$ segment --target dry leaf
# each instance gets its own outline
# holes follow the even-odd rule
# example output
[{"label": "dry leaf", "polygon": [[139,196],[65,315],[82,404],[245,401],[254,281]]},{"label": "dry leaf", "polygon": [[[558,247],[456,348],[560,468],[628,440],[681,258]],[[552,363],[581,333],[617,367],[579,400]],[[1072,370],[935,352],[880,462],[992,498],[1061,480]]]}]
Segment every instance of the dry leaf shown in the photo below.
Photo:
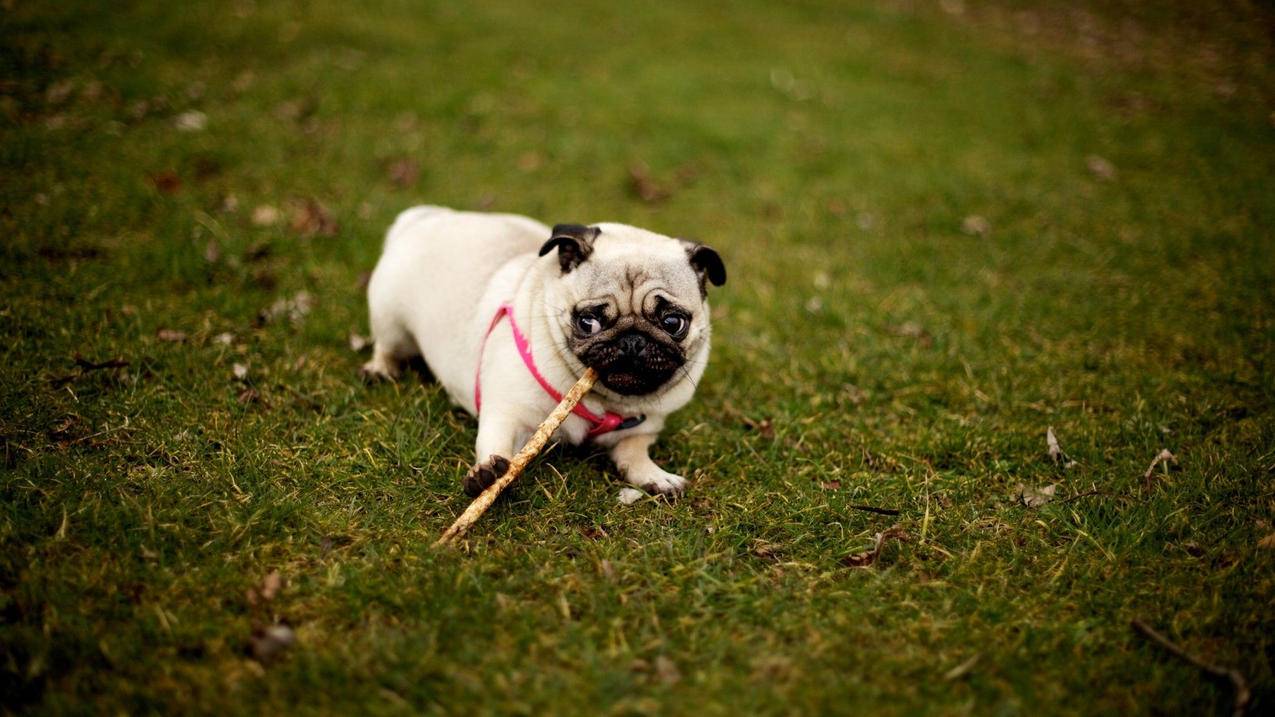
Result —
[{"label": "dry leaf", "polygon": [[179,131],[188,132],[196,132],[204,130],[207,125],[207,117],[205,113],[193,110],[179,114],[175,119],[174,124]]},{"label": "dry leaf", "polygon": [[214,264],[221,260],[222,253],[219,243],[215,240],[210,240],[206,245],[203,253],[203,257],[207,263]]},{"label": "dry leaf", "polygon": [[931,347],[933,344],[933,337],[923,326],[916,322],[909,321],[890,329],[891,333],[897,336],[905,337],[914,339],[924,347]]},{"label": "dry leaf", "polygon": [[278,622],[267,627],[255,629],[250,639],[250,647],[251,655],[259,662],[265,663],[274,659],[295,643],[296,639],[295,633],[290,626],[283,622]]},{"label": "dry leaf", "polygon": [[1061,449],[1060,445],[1052,426],[1048,426],[1046,434],[1047,449],[1049,457],[1057,464],[1060,464],[1067,469],[1071,468],[1077,464]]},{"label": "dry leaf", "polygon": [[1175,455],[1167,449],[1162,449],[1162,451],[1156,456],[1148,467],[1144,474],[1144,483],[1147,488],[1150,488],[1156,467],[1163,463],[1167,469],[1172,464],[1177,464],[1178,461]]},{"label": "dry leaf", "polygon": [[1056,483],[1041,487],[1027,487],[1020,484],[1019,489],[1019,498],[1023,505],[1030,508],[1037,508],[1051,501],[1055,496],[1057,487]]},{"label": "dry leaf", "polygon": [[529,173],[539,169],[543,162],[543,158],[539,152],[533,150],[522,153],[517,160],[517,166],[521,171]]},{"label": "dry leaf", "polygon": [[1260,539],[1257,544],[1260,547],[1266,549],[1275,549],[1275,533],[1271,533]]},{"label": "dry leaf", "polygon": [[416,184],[420,175],[420,164],[412,158],[401,158],[391,163],[386,171],[391,183],[400,188],[410,188]]},{"label": "dry leaf", "polygon": [[187,341],[187,334],[181,331],[170,329],[162,328],[158,330],[156,335],[159,340],[164,342],[181,343]]},{"label": "dry leaf", "polygon": [[325,206],[314,199],[309,198],[294,203],[290,225],[291,230],[306,237],[321,236],[335,236],[338,230],[338,225],[335,219]]},{"label": "dry leaf", "polygon": [[271,226],[277,223],[280,218],[280,211],[275,207],[268,205],[259,205],[253,211],[251,215],[251,222],[257,226]]},{"label": "dry leaf", "polygon": [[657,203],[669,198],[670,193],[667,189],[660,185],[651,177],[649,169],[645,164],[638,163],[630,166],[628,171],[629,175],[629,191],[646,203]]},{"label": "dry leaf", "polygon": [[824,490],[834,491],[840,489],[842,484],[839,480],[833,480],[829,481],[819,482],[820,487]]},{"label": "dry leaf", "polygon": [[845,565],[851,567],[869,567],[877,563],[883,548],[891,538],[906,543],[910,538],[904,530],[897,524],[882,532],[875,535],[873,548],[844,557],[841,562]]},{"label": "dry leaf", "polygon": [[756,430],[763,438],[772,439],[775,437],[775,433],[772,419],[768,417],[764,418],[759,421],[755,421],[746,417],[743,420],[743,426],[751,430]]},{"label": "dry leaf", "polygon": [[258,318],[261,323],[267,323],[285,317],[294,323],[299,323],[314,308],[315,300],[309,292],[302,290],[290,298],[281,298],[272,303],[271,306],[259,312]]},{"label": "dry leaf", "polygon": [[1116,178],[1117,171],[1115,167],[1109,160],[1097,155],[1089,155],[1086,159],[1086,165],[1089,171],[1097,178],[1104,181],[1110,181]]},{"label": "dry leaf", "polygon": [[773,545],[764,540],[756,539],[753,543],[750,553],[759,558],[770,560],[775,558],[777,553]]},{"label": "dry leaf", "polygon": [[676,665],[672,660],[662,655],[657,657],[654,664],[655,672],[659,679],[667,685],[673,685],[680,681],[681,675]]},{"label": "dry leaf", "polygon": [[990,231],[990,222],[985,218],[979,215],[970,215],[965,217],[962,223],[962,230],[966,235],[983,237]]},{"label": "dry leaf", "polygon": [[157,190],[163,194],[173,194],[181,190],[182,184],[180,177],[173,170],[166,170],[150,175],[149,179],[151,183]]},{"label": "dry leaf", "polygon": [[272,600],[276,597],[283,585],[283,582],[280,574],[277,570],[273,570],[262,579],[258,592],[261,598],[266,601]]},{"label": "dry leaf", "polygon": [[1050,458],[1057,462],[1061,460],[1063,454],[1053,429],[1052,426],[1048,427],[1046,436],[1048,452]]}]

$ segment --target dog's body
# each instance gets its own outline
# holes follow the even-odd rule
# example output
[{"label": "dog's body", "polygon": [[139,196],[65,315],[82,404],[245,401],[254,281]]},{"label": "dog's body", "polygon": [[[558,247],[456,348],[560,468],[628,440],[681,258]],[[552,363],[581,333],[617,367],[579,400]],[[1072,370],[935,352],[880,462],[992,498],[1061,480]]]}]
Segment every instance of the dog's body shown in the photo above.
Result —
[{"label": "dog's body", "polygon": [[[595,417],[614,413],[627,419],[621,427],[599,434],[597,425],[574,413],[561,425],[558,436],[576,445],[590,438],[606,448],[628,482],[652,493],[682,492],[686,481],[655,466],[647,452],[670,413],[689,402],[708,360],[710,327],[705,282],[724,283],[724,266],[712,249],[620,224],[547,226],[522,216],[464,212],[422,205],[402,212],[388,232],[382,256],[367,287],[375,355],[364,367],[365,374],[395,379],[402,361],[421,354],[453,402],[479,417],[477,464],[466,479],[466,489],[473,494],[504,473],[508,460],[557,402],[533,374],[529,364],[559,393],[571,388],[588,364],[599,370],[601,381],[582,403]],[[514,326],[525,336],[530,360],[526,361],[515,342]],[[476,395],[476,384],[481,387],[481,412]]]}]

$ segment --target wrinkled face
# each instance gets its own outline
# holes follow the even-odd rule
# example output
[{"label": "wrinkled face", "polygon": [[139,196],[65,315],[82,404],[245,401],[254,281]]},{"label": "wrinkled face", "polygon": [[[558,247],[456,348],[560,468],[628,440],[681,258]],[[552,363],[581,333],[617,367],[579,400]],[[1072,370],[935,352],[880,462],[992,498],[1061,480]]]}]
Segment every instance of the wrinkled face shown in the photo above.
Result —
[{"label": "wrinkled face", "polygon": [[600,225],[601,231],[585,242],[557,247],[562,273],[546,297],[556,312],[562,345],[583,364],[597,369],[602,385],[619,395],[636,396],[657,393],[685,372],[687,363],[695,358],[709,336],[709,322],[704,290],[706,274],[691,261],[696,250],[711,252],[719,268],[721,263],[712,250],[623,225]]}]

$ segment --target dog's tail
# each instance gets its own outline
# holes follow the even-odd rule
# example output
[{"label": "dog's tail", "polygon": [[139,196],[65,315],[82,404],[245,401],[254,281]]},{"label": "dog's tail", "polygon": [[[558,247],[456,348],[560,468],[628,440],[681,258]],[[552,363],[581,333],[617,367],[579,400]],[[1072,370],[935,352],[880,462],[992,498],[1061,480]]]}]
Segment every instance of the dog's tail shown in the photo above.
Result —
[{"label": "dog's tail", "polygon": [[405,210],[398,215],[386,234],[385,248],[387,248],[394,242],[396,237],[405,234],[407,230],[424,219],[443,213],[454,211],[446,207],[430,205],[418,205]]}]

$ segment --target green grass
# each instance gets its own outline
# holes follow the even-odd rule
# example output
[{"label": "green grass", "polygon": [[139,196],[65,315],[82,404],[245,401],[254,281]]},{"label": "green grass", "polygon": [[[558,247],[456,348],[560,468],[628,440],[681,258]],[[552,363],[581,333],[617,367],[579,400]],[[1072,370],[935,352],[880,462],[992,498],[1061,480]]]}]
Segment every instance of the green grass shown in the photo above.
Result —
[{"label": "green grass", "polygon": [[[45,713],[234,712],[624,714],[1169,714],[1229,712],[1232,691],[1135,635],[1128,621],[1140,617],[1201,658],[1242,670],[1254,687],[1254,713],[1275,710],[1275,548],[1258,543],[1274,531],[1275,131],[1269,9],[1105,6],[1086,12],[1023,4],[966,5],[957,15],[922,3],[674,3],[627,8],[596,1],[537,11],[525,3],[322,3],[10,4],[0,17],[0,440],[0,695],[4,711]],[[673,418],[655,458],[696,481],[682,501],[617,505],[618,478],[596,451],[551,451],[476,528],[463,552],[429,547],[467,502],[459,487],[476,428],[430,383],[362,387],[346,335],[367,332],[360,276],[374,265],[382,233],[399,209],[420,202],[524,212],[549,222],[618,220],[711,243],[726,257],[731,283],[714,294],[716,352],[694,403]],[[296,645],[264,665],[249,655],[252,632],[279,619],[296,628]],[[313,197],[339,222],[335,235],[292,230],[292,205]],[[869,569],[842,564],[896,522],[909,534]],[[308,316],[261,321],[258,312],[303,290],[315,299]],[[642,165],[670,197],[651,204],[635,195],[628,174]],[[1016,487],[1056,484],[1058,497],[1037,509],[1022,506]],[[1146,485],[1141,474],[1163,447],[1181,462]],[[274,569],[286,582],[273,601],[246,594]],[[1045,452],[1050,425],[1076,466],[1057,467]],[[408,158],[421,172],[407,187],[391,181],[387,167]],[[203,131],[177,131],[176,117],[194,109],[208,117]],[[75,356],[128,366],[77,373]],[[251,221],[262,204],[283,212],[273,226]],[[1091,155],[1117,168],[1109,180],[1089,169]],[[961,230],[971,214],[987,220],[982,236]],[[854,509],[861,504],[898,509],[895,518]],[[186,342],[160,341],[159,329],[184,331]],[[977,655],[966,675],[944,675]]]}]

